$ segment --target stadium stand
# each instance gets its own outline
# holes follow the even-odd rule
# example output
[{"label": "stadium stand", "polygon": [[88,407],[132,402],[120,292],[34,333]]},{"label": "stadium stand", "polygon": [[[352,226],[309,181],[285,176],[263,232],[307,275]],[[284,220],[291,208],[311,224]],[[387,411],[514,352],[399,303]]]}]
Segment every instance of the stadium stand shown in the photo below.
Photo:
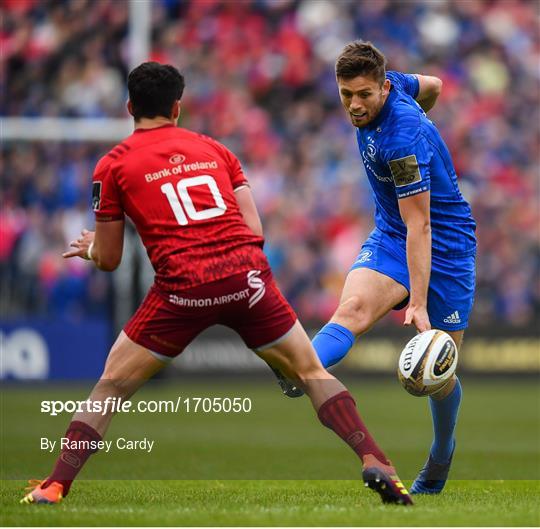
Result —
[{"label": "stadium stand", "polygon": [[[519,327],[530,326],[540,314],[539,180],[538,165],[540,94],[537,68],[540,52],[535,2],[520,1],[436,2],[352,1],[253,1],[239,2],[156,0],[153,6],[153,43],[151,59],[176,65],[185,74],[187,82],[181,125],[216,137],[239,155],[250,181],[263,218],[267,241],[266,250],[283,291],[304,320],[325,321],[335,308],[344,276],[371,224],[371,201],[350,125],[342,114],[333,76],[333,61],[343,43],[356,37],[374,41],[389,57],[391,69],[437,75],[444,80],[443,94],[432,113],[454,157],[462,189],[479,224],[478,291],[472,322],[479,325],[494,321]],[[79,261],[63,261],[59,254],[84,226],[93,225],[89,209],[91,172],[97,160],[110,146],[93,142],[7,142],[2,143],[0,235],[0,284],[9,315],[48,314],[81,318],[108,311],[110,278]],[[1,116],[125,117],[127,3],[115,0],[80,0],[58,1],[4,0],[2,10],[1,45]]]}]

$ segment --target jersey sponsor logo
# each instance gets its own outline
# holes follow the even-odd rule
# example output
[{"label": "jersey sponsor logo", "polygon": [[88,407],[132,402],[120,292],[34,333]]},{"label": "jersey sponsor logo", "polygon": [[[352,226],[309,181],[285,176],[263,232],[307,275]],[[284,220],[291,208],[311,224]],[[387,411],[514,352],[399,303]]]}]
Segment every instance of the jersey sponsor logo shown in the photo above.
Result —
[{"label": "jersey sponsor logo", "polygon": [[201,162],[197,161],[192,163],[187,163],[182,165],[183,171],[186,172],[198,170],[217,169],[219,164],[214,160],[209,162]]},{"label": "jersey sponsor logo", "polygon": [[185,160],[185,156],[177,154],[175,154],[169,160],[171,164],[174,157],[182,157],[175,163],[179,164],[171,168],[164,168],[152,173],[147,173],[144,175],[146,182],[150,183],[157,180],[174,175],[178,175],[192,171],[212,169],[218,169],[218,164],[215,160],[208,162],[201,162],[197,161],[192,163],[181,163]]},{"label": "jersey sponsor logo", "polygon": [[[169,302],[179,306],[193,308],[200,308],[209,307],[226,304],[242,300],[249,297],[249,308],[251,308],[263,298],[266,288],[264,281],[259,277],[261,270],[252,270],[247,273],[248,286],[251,287],[233,293],[217,297],[199,298],[186,298],[173,294],[169,294]],[[256,291],[250,295],[250,288]]]},{"label": "jersey sponsor logo", "polygon": [[392,160],[388,162],[394,181],[396,187],[401,187],[421,181],[422,179],[416,155],[413,154],[405,157]]},{"label": "jersey sponsor logo", "polygon": [[151,182],[165,177],[170,176],[173,174],[171,170],[167,168],[165,168],[156,172],[150,173],[145,174],[145,179],[147,182]]},{"label": "jersey sponsor logo", "polygon": [[169,302],[179,306],[193,308],[201,308],[221,305],[239,301],[248,298],[249,294],[249,289],[247,288],[233,293],[220,296],[204,298],[187,298],[181,297],[175,294],[169,294]]},{"label": "jersey sponsor logo", "polygon": [[448,316],[443,320],[445,323],[452,324],[457,324],[461,323],[461,319],[458,311],[457,310]]},{"label": "jersey sponsor logo", "polygon": [[248,286],[251,288],[256,289],[256,292],[252,294],[249,300],[249,308],[252,308],[255,304],[261,300],[265,293],[265,284],[263,280],[259,276],[262,272],[259,270],[252,270],[247,273],[248,282]]},{"label": "jersey sponsor logo", "polygon": [[173,165],[177,165],[180,164],[185,161],[186,158],[185,155],[184,155],[176,153],[169,158],[169,163]]},{"label": "jersey sponsor logo", "polygon": [[357,259],[354,264],[359,264],[367,262],[371,260],[372,252],[371,250],[363,250],[359,255]]},{"label": "jersey sponsor logo", "polygon": [[102,181],[98,181],[93,183],[92,190],[92,207],[93,211],[98,211],[100,208],[101,191],[102,187]]}]

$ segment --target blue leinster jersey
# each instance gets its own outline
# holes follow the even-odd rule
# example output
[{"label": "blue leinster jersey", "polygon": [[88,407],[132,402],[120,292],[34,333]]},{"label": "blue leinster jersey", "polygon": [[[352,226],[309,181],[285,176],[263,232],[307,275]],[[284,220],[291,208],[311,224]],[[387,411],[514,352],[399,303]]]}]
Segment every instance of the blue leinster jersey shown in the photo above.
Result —
[{"label": "blue leinster jersey", "polygon": [[393,83],[389,95],[380,113],[368,126],[357,129],[357,140],[367,175],[372,188],[375,202],[375,237],[378,232],[389,235],[400,244],[406,244],[406,226],[401,218],[397,200],[427,191],[431,193],[430,205],[433,253],[462,255],[474,252],[476,246],[475,231],[476,226],[468,204],[461,195],[450,154],[437,129],[414,99],[418,95],[419,85],[416,76],[394,72],[387,72],[387,78]]}]

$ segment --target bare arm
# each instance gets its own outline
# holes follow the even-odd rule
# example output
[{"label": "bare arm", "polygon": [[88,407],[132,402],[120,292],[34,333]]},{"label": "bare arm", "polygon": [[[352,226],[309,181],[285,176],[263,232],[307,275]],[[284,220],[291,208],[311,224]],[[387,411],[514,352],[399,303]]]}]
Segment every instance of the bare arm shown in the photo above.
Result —
[{"label": "bare arm", "polygon": [[401,216],[407,228],[406,251],[410,282],[410,303],[406,314],[405,325],[415,324],[418,331],[422,332],[431,328],[427,311],[427,297],[431,267],[431,244],[432,246],[430,219],[430,192],[424,192],[419,194],[399,200],[398,202]]},{"label": "bare arm", "polygon": [[442,80],[436,77],[417,74],[415,74],[419,82],[419,91],[416,100],[425,112],[427,112],[435,105],[436,101],[442,90]]},{"label": "bare arm", "polygon": [[254,234],[262,236],[263,234],[262,224],[250,188],[246,185],[235,190],[235,195],[241,212],[248,227],[252,230]]},{"label": "bare arm", "polygon": [[124,228],[124,220],[118,220],[107,222],[96,222],[96,232],[82,230],[80,238],[70,243],[70,247],[76,248],[62,254],[64,258],[79,257],[86,259],[91,258],[94,262],[97,268],[104,271],[113,271],[120,265],[123,250]]}]

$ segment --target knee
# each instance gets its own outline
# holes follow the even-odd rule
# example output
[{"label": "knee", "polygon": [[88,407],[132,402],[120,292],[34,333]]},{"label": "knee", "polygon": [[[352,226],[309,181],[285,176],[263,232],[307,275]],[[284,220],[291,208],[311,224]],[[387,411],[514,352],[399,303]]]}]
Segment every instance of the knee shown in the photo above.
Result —
[{"label": "knee", "polygon": [[351,296],[340,304],[331,320],[331,321],[344,326],[352,332],[356,337],[368,331],[373,324],[373,317],[365,301],[359,296]]}]

